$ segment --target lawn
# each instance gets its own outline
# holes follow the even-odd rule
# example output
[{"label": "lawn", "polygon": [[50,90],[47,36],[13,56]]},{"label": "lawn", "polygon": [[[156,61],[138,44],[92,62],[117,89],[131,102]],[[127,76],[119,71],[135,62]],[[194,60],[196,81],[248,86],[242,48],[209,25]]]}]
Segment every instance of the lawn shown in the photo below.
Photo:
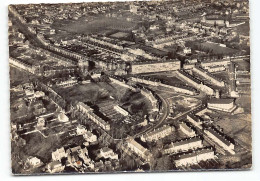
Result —
[{"label": "lawn", "polygon": [[52,28],[69,32],[74,33],[86,34],[97,33],[104,30],[104,29],[108,29],[127,30],[131,30],[136,25],[135,23],[126,21],[122,19],[114,18],[110,18],[102,16],[103,17],[93,18],[92,16],[92,19],[88,21],[88,18],[84,17],[80,18],[77,20],[73,21],[69,21],[69,22],[64,20],[60,21],[56,21],[52,26]]},{"label": "lawn", "polygon": [[228,135],[234,139],[240,144],[244,147],[248,148],[249,150],[251,147],[251,115],[249,114],[237,114],[239,115],[235,115],[229,116],[231,115],[224,116],[215,123],[224,129],[224,133]]},{"label": "lawn", "polygon": [[89,83],[91,84],[81,85],[76,85],[71,87],[61,88],[55,88],[55,89],[61,96],[67,100],[72,101],[78,101],[85,102],[92,101],[90,102],[96,101],[100,99],[108,98],[109,96],[109,92],[108,92],[96,83]]},{"label": "lawn", "polygon": [[202,49],[208,49],[212,51],[212,53],[217,54],[234,54],[238,52],[237,50],[227,47],[222,47],[214,43],[206,42],[202,43],[199,44],[202,46]]},{"label": "lawn", "polygon": [[33,78],[34,78],[34,75],[31,74],[21,70],[12,66],[10,66],[10,72],[9,70],[10,80],[10,85],[17,85],[23,83],[28,82],[28,79]]}]

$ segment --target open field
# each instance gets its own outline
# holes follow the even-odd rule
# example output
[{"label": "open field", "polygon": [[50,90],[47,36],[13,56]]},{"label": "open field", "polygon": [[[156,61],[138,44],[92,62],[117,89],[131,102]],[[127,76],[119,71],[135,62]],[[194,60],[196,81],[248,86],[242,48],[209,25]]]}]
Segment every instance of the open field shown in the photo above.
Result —
[{"label": "open field", "polygon": [[102,31],[105,29],[109,29],[124,30],[128,31],[133,29],[133,28],[136,24],[132,22],[129,22],[123,19],[114,18],[102,17],[98,18],[94,18],[90,21],[86,21],[87,19],[86,17],[82,17],[77,20],[73,21],[56,21],[52,26],[52,28],[59,30],[67,31],[67,32],[84,34],[99,33],[97,32]]},{"label": "open field", "polygon": [[213,54],[232,54],[237,53],[237,50],[226,47],[222,47],[216,44],[208,42],[203,42],[205,43],[200,43],[200,44],[202,47],[202,49],[207,49],[211,51],[212,51]]},{"label": "open field", "polygon": [[17,85],[23,83],[28,82],[28,79],[33,78],[35,77],[31,74],[17,68],[16,67],[10,66],[10,72],[9,70],[10,80],[10,85]]},{"label": "open field", "polygon": [[216,122],[216,124],[223,128],[225,133],[234,139],[241,145],[243,145],[243,147],[245,147],[250,150],[251,148],[251,116],[248,114],[240,114],[236,115],[230,115],[224,116]]}]

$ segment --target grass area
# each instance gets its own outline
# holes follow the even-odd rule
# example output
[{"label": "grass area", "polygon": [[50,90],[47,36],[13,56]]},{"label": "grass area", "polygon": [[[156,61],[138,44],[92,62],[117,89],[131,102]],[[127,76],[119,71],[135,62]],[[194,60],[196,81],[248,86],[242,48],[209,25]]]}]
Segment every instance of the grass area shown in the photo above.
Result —
[{"label": "grass area", "polygon": [[89,101],[94,102],[101,99],[105,99],[109,97],[109,92],[104,89],[98,84],[94,83],[89,83],[91,84],[83,85],[76,85],[71,87],[61,88],[55,88],[59,94],[67,100],[71,101],[75,101],[75,100],[83,102],[87,102]]},{"label": "grass area", "polygon": [[10,72],[9,70],[10,79],[10,83],[11,87],[13,85],[17,85],[23,83],[28,82],[28,79],[33,78],[35,77],[31,74],[21,70],[17,68],[16,67],[10,66]]},{"label": "grass area", "polygon": [[250,62],[243,60],[239,61],[236,61],[236,62],[237,67],[238,65],[237,70],[244,71],[250,71]]},{"label": "grass area", "polygon": [[126,30],[130,30],[136,25],[135,23],[126,21],[122,19],[114,18],[110,18],[102,16],[103,17],[93,18],[92,20],[88,20],[88,18],[84,17],[77,19],[79,20],[71,21],[66,21],[64,20],[60,21],[56,21],[52,26],[52,28],[69,32],[74,33],[86,34],[97,33],[104,30],[105,29],[111,29]]},{"label": "grass area", "polygon": [[173,75],[167,74],[163,74],[164,73],[160,74],[153,74],[151,75],[147,74],[143,76],[147,76],[149,77],[161,80],[165,80],[166,81],[171,85],[177,85],[175,84],[185,85],[185,83],[179,79],[177,78]]},{"label": "grass area", "polygon": [[249,95],[244,95],[236,99],[236,104],[243,108],[244,108],[245,113],[251,114],[251,95],[249,91]]},{"label": "grass area", "polygon": [[54,135],[46,139],[45,139],[40,133],[36,132],[25,136],[22,137],[26,140],[26,145],[22,148],[24,149],[20,149],[20,155],[21,153],[24,159],[23,160],[30,156],[35,156],[42,160],[44,162],[49,162],[51,159],[51,152],[60,147],[61,138],[58,136]]},{"label": "grass area", "polygon": [[207,42],[203,42],[205,43],[200,43],[200,44],[202,47],[202,49],[207,49],[211,51],[212,51],[213,54],[233,54],[237,53],[237,50],[227,47],[222,47],[216,44]]},{"label": "grass area", "polygon": [[223,128],[225,133],[234,139],[240,144],[248,149],[251,149],[251,115],[249,114],[239,114],[237,115],[228,115],[224,116],[216,122],[216,124]]},{"label": "grass area", "polygon": [[246,36],[249,36],[250,30],[249,22],[248,20],[245,24],[241,25],[240,24],[237,28],[236,26],[237,32],[238,34]]}]

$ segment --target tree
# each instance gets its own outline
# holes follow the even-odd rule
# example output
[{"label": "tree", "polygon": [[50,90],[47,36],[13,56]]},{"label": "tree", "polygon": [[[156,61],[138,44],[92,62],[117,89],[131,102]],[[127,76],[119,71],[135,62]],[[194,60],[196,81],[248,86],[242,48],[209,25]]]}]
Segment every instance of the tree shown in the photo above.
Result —
[{"label": "tree", "polygon": [[172,170],[173,168],[173,164],[171,159],[170,156],[166,155],[167,156],[164,156],[158,159],[155,167],[155,170],[164,171],[168,170]]}]

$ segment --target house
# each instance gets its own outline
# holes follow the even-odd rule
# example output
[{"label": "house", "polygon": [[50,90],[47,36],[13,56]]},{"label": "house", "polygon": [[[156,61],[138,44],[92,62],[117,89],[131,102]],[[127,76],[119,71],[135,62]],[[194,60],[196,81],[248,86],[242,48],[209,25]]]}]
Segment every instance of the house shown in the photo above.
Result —
[{"label": "house", "polygon": [[55,161],[62,161],[60,160],[64,157],[67,157],[67,153],[65,151],[64,147],[60,147],[62,148],[55,150],[57,151],[52,152],[52,160]]},{"label": "house", "polygon": [[34,97],[37,98],[44,97],[45,95],[46,94],[42,91],[37,91],[34,93]]},{"label": "house", "polygon": [[227,140],[223,134],[220,134],[220,132],[213,128],[208,128],[204,130],[204,131],[208,137],[209,137],[216,143],[229,152],[229,153],[234,154],[235,154],[234,148],[235,148],[234,144],[228,140]]},{"label": "house", "polygon": [[83,136],[84,139],[88,142],[93,143],[91,142],[96,142],[97,140],[97,136],[93,134],[89,131],[87,131]]},{"label": "house", "polygon": [[76,129],[77,136],[78,135],[83,135],[87,133],[86,127],[82,125],[78,125]]},{"label": "house", "polygon": [[180,124],[180,130],[185,134],[190,137],[192,137],[196,136],[196,133],[193,128],[192,128],[185,123],[184,122]]},{"label": "house", "polygon": [[198,164],[199,162],[208,160],[216,158],[215,154],[214,156],[214,151],[212,149],[206,148],[208,149],[202,149],[196,150],[192,152],[180,154],[177,157],[174,162],[175,162],[176,167],[188,166]]},{"label": "house", "polygon": [[79,153],[81,153],[81,147],[79,146],[75,146],[77,147],[70,148],[67,150],[66,151],[68,159],[68,162],[71,163],[69,164],[78,168],[82,166],[82,162],[79,157]]},{"label": "house", "polygon": [[201,141],[200,137],[194,137],[190,138],[178,141],[165,146],[165,148],[163,152],[165,154],[177,153],[180,152],[187,151],[191,149],[193,150],[194,149],[201,148],[203,147],[202,140]]},{"label": "house", "polygon": [[113,150],[107,147],[103,147],[105,148],[101,148],[100,151],[100,156],[105,158],[105,159],[109,158],[112,159],[116,159],[117,161],[118,157],[118,154],[114,153]]},{"label": "house", "polygon": [[28,163],[31,167],[36,168],[42,165],[42,164],[41,160],[36,157],[33,157],[31,156],[27,158],[26,163]]},{"label": "house", "polygon": [[156,140],[155,141],[165,137],[171,134],[173,130],[173,127],[172,127],[168,125],[165,125],[149,133],[145,133],[147,134],[141,136],[141,140],[145,142],[146,141],[152,141]]},{"label": "house", "polygon": [[58,120],[61,122],[68,122],[69,120],[69,118],[63,113],[59,113],[58,116]]},{"label": "house", "polygon": [[50,162],[47,166],[47,169],[49,173],[58,173],[63,171],[65,167],[66,166],[62,165],[62,163],[58,161],[52,161],[54,162]]},{"label": "house", "polygon": [[194,126],[199,128],[202,129],[202,120],[197,116],[192,114],[188,114],[187,116],[187,120],[194,125]]},{"label": "house", "polygon": [[191,54],[191,48],[187,47],[186,46],[183,50],[183,53],[186,54]]},{"label": "house", "polygon": [[124,116],[128,116],[130,114],[128,112],[119,106],[117,105],[115,105],[114,108],[115,110]]},{"label": "house", "polygon": [[134,152],[135,153],[142,158],[147,161],[151,161],[150,160],[152,156],[152,154],[148,151],[150,150],[148,150],[138,143],[131,137],[130,137],[126,139],[126,141],[128,148]]},{"label": "house", "polygon": [[37,128],[41,128],[45,127],[46,123],[44,118],[43,117],[39,117],[37,121]]}]

